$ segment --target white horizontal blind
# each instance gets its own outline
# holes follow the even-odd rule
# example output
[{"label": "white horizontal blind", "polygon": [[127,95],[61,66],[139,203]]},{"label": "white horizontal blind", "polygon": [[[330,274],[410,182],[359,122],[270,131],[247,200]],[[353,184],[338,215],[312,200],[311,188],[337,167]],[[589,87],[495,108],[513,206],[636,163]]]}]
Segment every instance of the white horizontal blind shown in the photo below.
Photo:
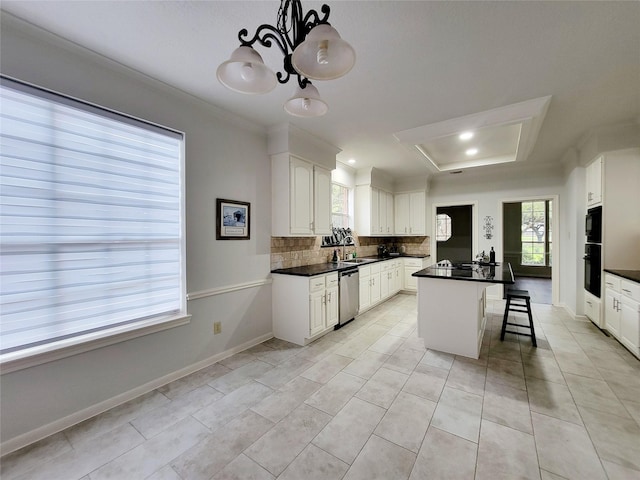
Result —
[{"label": "white horizontal blind", "polygon": [[0,90],[0,221],[1,301],[0,340],[3,353],[132,322],[176,315],[184,309],[182,218],[182,135],[141,121],[3,78]]}]

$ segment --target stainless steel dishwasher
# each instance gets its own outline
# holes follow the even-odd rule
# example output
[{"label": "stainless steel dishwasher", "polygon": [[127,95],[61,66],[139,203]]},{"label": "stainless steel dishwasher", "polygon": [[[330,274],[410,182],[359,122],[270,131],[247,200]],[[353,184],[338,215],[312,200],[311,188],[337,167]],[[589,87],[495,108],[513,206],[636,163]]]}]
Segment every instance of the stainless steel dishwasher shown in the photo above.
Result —
[{"label": "stainless steel dishwasher", "polygon": [[339,322],[335,328],[337,329],[352,320],[357,315],[359,307],[359,277],[358,266],[339,272]]}]

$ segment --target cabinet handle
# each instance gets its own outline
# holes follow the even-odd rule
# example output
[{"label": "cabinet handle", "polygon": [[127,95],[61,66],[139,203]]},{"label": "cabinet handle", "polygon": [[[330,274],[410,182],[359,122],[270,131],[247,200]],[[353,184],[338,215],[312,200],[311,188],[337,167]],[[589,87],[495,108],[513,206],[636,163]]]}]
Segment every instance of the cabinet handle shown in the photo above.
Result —
[{"label": "cabinet handle", "polygon": [[621,290],[627,293],[631,294],[631,291],[627,289],[622,288],[624,289]]},{"label": "cabinet handle", "polygon": [[373,285],[375,286],[375,278],[376,277],[372,278]]},{"label": "cabinet handle", "polygon": [[327,302],[331,302],[331,293],[330,291],[327,295]]},{"label": "cabinet handle", "polygon": [[614,298],[613,301],[613,309],[617,311],[617,299]]},{"label": "cabinet handle", "polygon": [[591,306],[592,306],[592,302],[588,301],[586,301],[587,304]]}]

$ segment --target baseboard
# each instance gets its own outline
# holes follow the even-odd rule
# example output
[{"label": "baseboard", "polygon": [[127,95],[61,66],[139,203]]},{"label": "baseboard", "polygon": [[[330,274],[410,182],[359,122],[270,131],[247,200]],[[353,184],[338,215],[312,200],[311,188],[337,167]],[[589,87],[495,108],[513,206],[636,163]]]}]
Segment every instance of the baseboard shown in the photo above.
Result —
[{"label": "baseboard", "polygon": [[111,398],[72,414],[1,443],[0,448],[1,455],[4,456],[26,446],[36,442],[104,412],[108,410],[156,389],[160,387],[211,365],[233,355],[273,338],[273,334],[271,332],[254,339],[181,369]]}]

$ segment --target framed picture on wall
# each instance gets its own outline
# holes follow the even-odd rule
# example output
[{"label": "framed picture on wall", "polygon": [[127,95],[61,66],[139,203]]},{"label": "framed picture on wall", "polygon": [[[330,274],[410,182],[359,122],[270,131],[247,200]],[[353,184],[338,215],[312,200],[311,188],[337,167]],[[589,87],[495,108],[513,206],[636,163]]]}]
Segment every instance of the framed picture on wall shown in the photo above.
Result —
[{"label": "framed picture on wall", "polygon": [[216,240],[246,240],[250,239],[250,203],[225,199],[217,199],[216,230]]}]

